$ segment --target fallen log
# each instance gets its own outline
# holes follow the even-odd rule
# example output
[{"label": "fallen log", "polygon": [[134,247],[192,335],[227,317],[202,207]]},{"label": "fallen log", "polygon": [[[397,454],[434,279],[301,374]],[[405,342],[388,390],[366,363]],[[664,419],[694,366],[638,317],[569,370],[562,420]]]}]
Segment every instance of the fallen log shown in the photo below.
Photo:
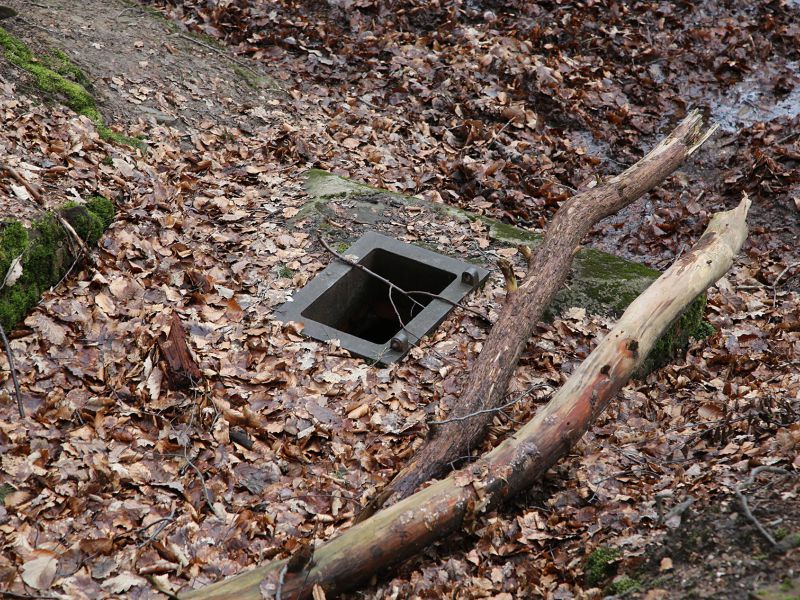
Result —
[{"label": "fallen log", "polygon": [[491,411],[505,402],[507,388],[521,355],[543,314],[566,280],[575,250],[594,224],[620,210],[660,183],[689,157],[714,131],[716,127],[704,128],[702,116],[694,110],[663,140],[651,152],[625,171],[602,184],[574,196],[559,209],[548,228],[543,241],[529,259],[528,277],[518,288],[507,280],[508,298],[480,353],[470,373],[465,388],[448,415],[446,424],[435,427],[416,455],[362,511],[359,520],[369,516],[389,499],[399,500],[414,492],[419,485],[444,473],[457,458],[467,455],[483,438],[493,416]]},{"label": "fallen log", "polygon": [[368,579],[379,570],[408,558],[424,547],[458,530],[467,519],[473,519],[527,488],[572,447],[628,380],[659,338],[690,303],[729,269],[747,234],[746,217],[750,202],[745,196],[737,208],[714,216],[699,241],[628,307],[617,323],[544,408],[515,434],[473,464],[381,511],[316,549],[302,559],[276,561],[181,596],[186,599],[243,600],[280,597],[292,599],[310,597],[315,586],[320,586],[330,598]]}]

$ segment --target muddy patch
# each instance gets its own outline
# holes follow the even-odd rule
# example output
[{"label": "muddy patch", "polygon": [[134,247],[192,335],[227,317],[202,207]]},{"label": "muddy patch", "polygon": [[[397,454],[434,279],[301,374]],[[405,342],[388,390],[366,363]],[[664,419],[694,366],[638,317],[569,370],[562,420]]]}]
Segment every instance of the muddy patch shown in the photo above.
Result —
[{"label": "muddy patch", "polygon": [[711,116],[724,132],[735,133],[741,128],[749,127],[759,122],[767,123],[779,118],[794,119],[800,112],[800,63],[793,61],[786,64],[785,68],[772,73],[760,70],[750,74],[728,90],[711,104]]},{"label": "muddy patch", "polygon": [[746,600],[757,597],[759,592],[797,576],[800,565],[800,549],[792,541],[800,532],[800,507],[796,499],[800,486],[796,478],[783,478],[777,475],[763,475],[748,491],[748,505],[754,515],[780,546],[775,549],[747,518],[733,495],[721,497],[697,510],[692,506],[659,545],[651,546],[641,567],[629,569],[630,577],[639,583],[641,592],[627,597],[638,598],[666,598]]}]

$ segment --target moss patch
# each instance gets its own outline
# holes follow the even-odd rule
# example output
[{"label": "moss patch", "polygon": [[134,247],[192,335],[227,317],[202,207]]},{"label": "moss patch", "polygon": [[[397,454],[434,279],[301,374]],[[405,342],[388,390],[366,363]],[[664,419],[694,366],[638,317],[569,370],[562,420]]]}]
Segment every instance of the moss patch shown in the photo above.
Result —
[{"label": "moss patch", "polygon": [[295,272],[291,269],[285,266],[281,266],[278,270],[278,278],[285,278],[290,279],[294,276]]},{"label": "moss patch", "polygon": [[560,291],[550,309],[556,313],[573,306],[580,306],[595,314],[605,314],[616,317],[620,316],[631,302],[650,286],[660,275],[659,271],[647,267],[591,248],[584,248],[575,255],[568,287]]},{"label": "moss patch", "polygon": [[621,595],[636,591],[641,589],[641,585],[637,580],[625,575],[623,575],[616,578],[607,589],[606,592],[611,595]]},{"label": "moss patch", "polygon": [[93,245],[97,243],[105,228],[103,220],[100,216],[89,210],[83,205],[73,202],[68,202],[59,211],[72,226],[78,235],[88,244]]},{"label": "moss patch", "polygon": [[96,105],[90,81],[78,66],[72,63],[67,55],[58,50],[52,50],[40,55],[35,55],[26,44],[0,26],[0,48],[8,61],[31,74],[38,89],[47,95],[55,98],[74,111],[89,118],[95,125],[102,139],[112,142],[129,145],[143,150],[147,147],[141,139],[126,136],[110,129],[105,123]]},{"label": "moss patch", "polygon": [[593,552],[588,557],[585,569],[585,573],[587,584],[594,586],[613,575],[616,569],[614,564],[616,560],[621,557],[621,552],[617,549],[606,547],[599,547]]},{"label": "moss patch", "polygon": [[[22,320],[32,307],[36,305],[43,292],[61,279],[74,260],[67,233],[53,214],[47,214],[32,223],[28,230],[16,221],[7,221],[0,226],[0,282],[4,279],[12,260],[22,255],[22,274],[14,284],[0,289],[0,325],[9,330]],[[114,205],[104,197],[96,196],[83,205],[73,202],[67,203],[58,210],[81,237],[89,244],[95,244],[114,217]]]},{"label": "moss patch", "polygon": [[800,599],[800,578],[796,579],[788,579],[788,578],[777,584],[759,589],[753,592],[752,596],[758,600],[796,600]]},{"label": "moss patch", "polygon": [[101,221],[104,229],[108,228],[112,223],[116,213],[114,205],[112,201],[102,196],[94,195],[89,198],[86,203],[86,209],[97,216]]},{"label": "moss patch", "polygon": [[273,79],[267,76],[260,75],[250,69],[234,65],[233,70],[235,74],[245,81],[248,86],[254,89],[265,89],[273,91],[283,91],[280,85]]},{"label": "moss patch", "polygon": [[0,223],[0,283],[5,280],[6,275],[15,259],[22,255],[28,243],[28,233],[21,223],[14,221]]},{"label": "moss patch", "polygon": [[638,370],[636,376],[641,377],[667,363],[680,351],[686,348],[691,339],[701,340],[714,333],[715,329],[710,323],[704,320],[704,314],[707,302],[706,295],[701,293],[673,323],[667,331],[656,343],[648,356]]}]

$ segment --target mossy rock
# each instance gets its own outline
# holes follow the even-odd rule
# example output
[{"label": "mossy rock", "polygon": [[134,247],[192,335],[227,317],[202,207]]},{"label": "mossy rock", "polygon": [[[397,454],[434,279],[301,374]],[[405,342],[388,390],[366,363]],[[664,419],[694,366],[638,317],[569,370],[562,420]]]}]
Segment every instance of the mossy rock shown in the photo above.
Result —
[{"label": "mossy rock", "polygon": [[[306,173],[306,190],[310,199],[293,219],[294,223],[311,221],[313,227],[323,231],[327,228],[326,219],[336,219],[330,204],[346,202],[351,220],[368,226],[392,222],[399,208],[418,207],[464,222],[477,221],[483,222],[494,247],[524,244],[535,248],[542,236],[502,222],[455,207],[431,203],[427,201],[363,184],[317,169],[312,169]],[[590,248],[581,248],[575,256],[567,284],[559,291],[545,314],[546,320],[572,307],[581,307],[592,313],[616,318],[662,274],[658,271],[641,264]],[[704,293],[690,305],[657,343],[636,375],[641,377],[672,359],[676,353],[686,348],[690,338],[701,339],[713,332],[713,328],[704,320],[705,298]],[[358,237],[354,230],[337,230],[339,246],[344,246]]]},{"label": "mossy rock", "polygon": [[[73,245],[66,230],[51,212],[34,221],[28,229],[17,221],[0,222],[0,282],[4,281],[11,265],[16,259],[21,257],[22,273],[13,283],[0,289],[0,325],[9,330],[19,323],[38,302],[43,292],[60,281],[75,260]],[[113,219],[114,207],[112,201],[96,195],[85,204],[69,202],[57,210],[87,244],[94,246]]]},{"label": "mossy rock", "polygon": [[94,98],[90,80],[77,65],[72,62],[66,54],[56,48],[37,55],[22,41],[14,36],[5,29],[0,26],[0,50],[8,61],[31,74],[36,88],[46,97],[56,99],[77,113],[88,117],[95,125],[101,137],[106,141],[133,146],[144,151],[147,147],[141,139],[126,136],[110,129],[105,123]]}]

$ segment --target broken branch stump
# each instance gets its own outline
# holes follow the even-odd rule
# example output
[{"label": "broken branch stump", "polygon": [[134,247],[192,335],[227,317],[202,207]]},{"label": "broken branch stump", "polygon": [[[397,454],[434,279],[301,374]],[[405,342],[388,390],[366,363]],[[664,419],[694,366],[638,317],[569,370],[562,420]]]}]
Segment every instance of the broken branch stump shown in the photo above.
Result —
[{"label": "broken branch stump", "polygon": [[202,379],[202,374],[188,346],[186,339],[186,332],[182,322],[177,312],[173,312],[170,324],[169,335],[162,334],[158,342],[161,354],[166,363],[166,373],[169,384],[174,389],[187,389]]}]

